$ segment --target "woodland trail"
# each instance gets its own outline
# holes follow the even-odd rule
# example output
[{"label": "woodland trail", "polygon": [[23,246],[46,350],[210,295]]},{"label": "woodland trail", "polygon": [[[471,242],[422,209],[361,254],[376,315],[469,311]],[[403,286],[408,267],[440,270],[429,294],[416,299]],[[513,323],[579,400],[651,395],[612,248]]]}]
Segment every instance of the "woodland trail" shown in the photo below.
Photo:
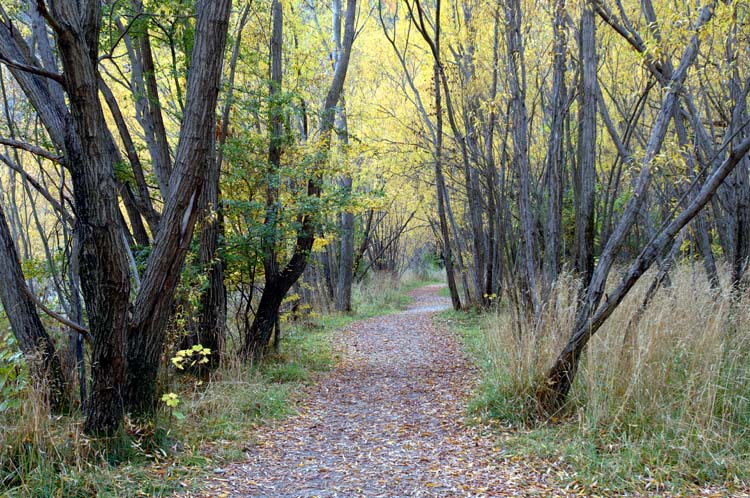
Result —
[{"label": "woodland trail", "polygon": [[541,469],[532,472],[526,463],[503,458],[492,435],[483,435],[481,427],[466,426],[463,421],[465,406],[477,376],[456,340],[433,322],[433,313],[450,307],[450,301],[437,295],[441,286],[432,285],[412,291],[414,302],[406,311],[354,323],[341,335],[342,361],[310,390],[298,415],[258,430],[255,443],[248,451],[249,461],[230,466],[206,484],[199,496],[263,497],[276,498],[288,497],[527,496],[563,496],[545,485],[547,474]]}]

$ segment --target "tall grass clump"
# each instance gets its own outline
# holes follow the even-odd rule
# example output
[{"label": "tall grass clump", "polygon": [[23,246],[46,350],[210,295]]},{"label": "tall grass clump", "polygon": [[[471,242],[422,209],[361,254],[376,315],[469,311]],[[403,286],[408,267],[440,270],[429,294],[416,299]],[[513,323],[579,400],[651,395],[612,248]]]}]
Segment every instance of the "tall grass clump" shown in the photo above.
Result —
[{"label": "tall grass clump", "polygon": [[474,409],[509,424],[531,428],[519,441],[547,456],[561,457],[590,482],[606,482],[619,488],[645,484],[656,488],[709,482],[736,483],[750,475],[750,298],[717,293],[685,267],[674,271],[670,286],[661,289],[645,309],[640,309],[649,277],[620,306],[591,341],[584,357],[566,409],[557,419],[540,421],[535,397],[547,371],[565,343],[573,325],[578,284],[571,278],[562,279],[552,291],[539,321],[532,323],[502,308],[483,318],[479,338],[485,369],[484,381],[474,402]]}]

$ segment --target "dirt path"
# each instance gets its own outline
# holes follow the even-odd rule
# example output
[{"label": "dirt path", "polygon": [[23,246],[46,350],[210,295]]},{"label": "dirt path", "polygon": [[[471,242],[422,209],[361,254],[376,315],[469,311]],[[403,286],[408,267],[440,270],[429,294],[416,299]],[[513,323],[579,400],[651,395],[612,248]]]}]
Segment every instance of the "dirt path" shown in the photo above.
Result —
[{"label": "dirt path", "polygon": [[449,301],[438,296],[439,286],[429,286],[413,291],[414,303],[407,311],[355,323],[343,335],[342,363],[312,388],[299,415],[259,430],[256,445],[249,452],[249,462],[229,467],[208,484],[201,496],[313,497],[500,496],[550,496],[541,475],[530,475],[527,466],[502,459],[491,437],[481,436],[479,428],[468,427],[462,422],[463,412],[476,375],[453,337],[433,324],[432,313],[449,307]]}]

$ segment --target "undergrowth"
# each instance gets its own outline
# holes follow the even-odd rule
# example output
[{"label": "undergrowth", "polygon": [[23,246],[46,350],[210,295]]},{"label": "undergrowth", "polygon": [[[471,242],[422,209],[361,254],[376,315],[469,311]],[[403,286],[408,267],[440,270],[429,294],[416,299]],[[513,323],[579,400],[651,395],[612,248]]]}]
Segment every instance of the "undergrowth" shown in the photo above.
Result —
[{"label": "undergrowth", "polygon": [[[37,395],[45,390],[26,386],[14,392],[14,403],[0,412],[0,496],[14,497],[169,496],[177,491],[191,488],[210,472],[230,462],[243,460],[245,451],[253,445],[253,430],[261,424],[293,414],[306,385],[315,381],[315,376],[334,367],[338,359],[335,344],[335,332],[356,320],[397,311],[410,302],[405,292],[424,284],[422,279],[407,275],[405,279],[377,276],[355,286],[353,290],[354,313],[319,315],[300,324],[284,324],[280,352],[270,354],[262,364],[250,368],[239,361],[228,361],[207,381],[170,371],[164,391],[173,392],[176,406],[170,407],[163,404],[155,424],[141,425],[128,421],[122,435],[110,442],[89,438],[82,432],[82,416],[78,413],[51,417],[45,401]],[[14,348],[11,340],[4,349]]]},{"label": "undergrowth", "polygon": [[717,296],[688,269],[681,269],[672,276],[672,286],[661,290],[627,335],[628,324],[640,305],[645,288],[635,289],[592,340],[585,354],[565,412],[557,419],[539,421],[535,393],[571,330],[575,312],[576,283],[568,278],[556,288],[537,326],[519,323],[502,303],[495,311],[483,315],[446,312],[442,317],[461,333],[484,374],[470,407],[472,414],[500,422],[506,452],[520,457],[533,456],[565,463],[565,483],[582,484],[588,493],[619,494],[630,490],[648,494],[667,492],[683,493],[701,485],[717,486],[730,493],[733,488],[746,486],[750,468],[750,302],[745,298],[736,303],[729,294]]}]

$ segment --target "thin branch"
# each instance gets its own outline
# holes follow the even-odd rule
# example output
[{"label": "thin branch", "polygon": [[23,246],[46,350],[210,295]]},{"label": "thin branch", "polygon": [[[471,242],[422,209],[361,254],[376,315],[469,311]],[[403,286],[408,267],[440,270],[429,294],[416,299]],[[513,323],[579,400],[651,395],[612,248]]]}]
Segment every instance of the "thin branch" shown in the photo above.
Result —
[{"label": "thin branch", "polygon": [[5,145],[14,148],[24,150],[50,160],[59,164],[63,158],[63,156],[57,155],[42,148],[34,145],[16,140],[11,138],[7,138],[0,136],[0,145]]},{"label": "thin branch", "polygon": [[11,60],[4,55],[0,53],[0,60],[9,67],[33,74],[48,78],[53,80],[64,86],[64,80],[62,75],[58,73],[50,71],[30,65]]},{"label": "thin branch", "polygon": [[62,25],[55,19],[52,16],[47,8],[46,3],[42,0],[37,0],[36,5],[39,13],[45,20],[55,33],[60,34],[64,32]]},{"label": "thin branch", "polygon": [[26,285],[24,285],[22,290],[34,303],[38,307],[46,314],[55,320],[75,331],[81,334],[89,344],[94,344],[94,339],[86,328],[69,320],[48,308],[40,301],[34,293],[30,291]]},{"label": "thin branch", "polygon": [[[64,207],[62,203],[57,201],[45,187],[32,177],[20,166],[3,154],[0,154],[0,162],[4,163],[13,170],[21,175],[23,180],[27,182],[47,200],[53,208],[56,211],[72,226],[75,224],[75,219]],[[70,204],[72,204],[70,200],[66,196],[62,201],[66,201]]]}]

